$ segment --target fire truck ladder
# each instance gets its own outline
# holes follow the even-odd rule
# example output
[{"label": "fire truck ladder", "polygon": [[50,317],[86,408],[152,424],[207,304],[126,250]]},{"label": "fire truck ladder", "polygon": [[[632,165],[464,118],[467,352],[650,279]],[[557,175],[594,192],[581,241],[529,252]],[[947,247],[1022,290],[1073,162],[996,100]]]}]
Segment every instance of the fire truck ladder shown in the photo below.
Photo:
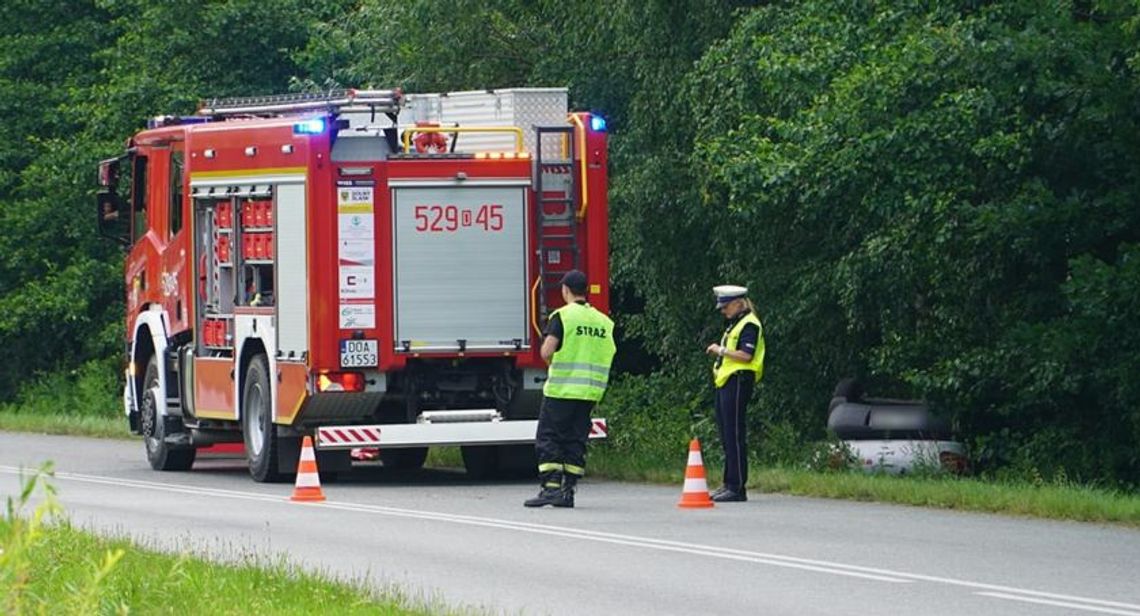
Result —
[{"label": "fire truck ladder", "polygon": [[325,92],[207,99],[202,102],[198,111],[199,115],[220,117],[257,115],[270,116],[311,111],[326,111],[333,113],[352,111],[368,111],[393,115],[399,112],[404,97],[400,90],[378,90],[334,89]]},{"label": "fire truck ladder", "polygon": [[[575,155],[573,126],[560,127],[536,127],[535,178],[533,182],[537,199],[537,216],[538,224],[537,247],[539,270],[538,293],[539,315],[543,324],[550,312],[547,303],[548,292],[559,285],[561,278],[566,272],[579,267],[580,253],[577,241],[577,204],[580,187],[573,172]],[[549,158],[545,156],[546,150],[557,151],[568,158]]]}]

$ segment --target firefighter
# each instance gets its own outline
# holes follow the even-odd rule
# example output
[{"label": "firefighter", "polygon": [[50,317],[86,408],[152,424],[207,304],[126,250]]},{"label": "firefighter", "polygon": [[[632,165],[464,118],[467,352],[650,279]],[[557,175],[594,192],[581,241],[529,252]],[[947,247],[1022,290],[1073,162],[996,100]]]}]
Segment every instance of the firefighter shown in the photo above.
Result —
[{"label": "firefighter", "polygon": [[537,496],[523,502],[526,507],[573,507],[576,482],[585,474],[585,451],[591,424],[590,413],[604,393],[608,380],[609,371],[616,349],[613,336],[613,322],[605,314],[589,305],[586,300],[587,277],[579,270],[571,270],[561,278],[561,292],[566,305],[551,314],[540,353],[549,366],[536,434],[536,451],[541,488]]},{"label": "firefighter", "polygon": [[755,384],[762,378],[765,347],[761,324],[747,296],[747,288],[733,285],[721,285],[713,288],[717,308],[729,321],[719,343],[709,344],[705,352],[714,357],[713,376],[716,389],[715,414],[725,460],[723,485],[712,494],[712,500],[718,502],[742,502],[747,500],[746,489],[748,470],[746,412]]}]

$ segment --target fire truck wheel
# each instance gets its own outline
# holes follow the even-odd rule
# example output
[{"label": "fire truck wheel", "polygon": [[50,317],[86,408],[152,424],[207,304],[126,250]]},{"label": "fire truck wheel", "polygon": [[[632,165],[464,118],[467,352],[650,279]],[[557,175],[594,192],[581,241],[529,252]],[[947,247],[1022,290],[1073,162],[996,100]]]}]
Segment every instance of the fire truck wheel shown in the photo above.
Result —
[{"label": "fire truck wheel", "polygon": [[467,475],[475,479],[487,479],[497,476],[499,465],[499,448],[495,446],[487,446],[461,446],[461,453]]},{"label": "fire truck wheel", "polygon": [[157,357],[151,357],[145,373],[140,412],[141,426],[147,458],[153,469],[165,471],[179,471],[191,469],[196,456],[196,448],[174,448],[165,442],[167,434],[167,422],[157,416],[157,402],[153,393],[159,382],[159,370]]},{"label": "fire truck wheel", "polygon": [[537,459],[535,447],[531,444],[525,445],[500,445],[498,452],[498,474],[501,478],[524,479],[532,479],[537,477]]},{"label": "fire truck wheel", "polygon": [[427,447],[415,448],[381,449],[379,453],[379,458],[385,468],[400,470],[413,470],[421,468],[425,463],[428,451]]},{"label": "fire truck wheel", "polygon": [[245,445],[251,475],[257,482],[277,482],[282,480],[283,476],[278,467],[278,440],[272,420],[271,401],[268,362],[264,355],[257,355],[250,361],[244,381],[242,400],[242,420]]}]

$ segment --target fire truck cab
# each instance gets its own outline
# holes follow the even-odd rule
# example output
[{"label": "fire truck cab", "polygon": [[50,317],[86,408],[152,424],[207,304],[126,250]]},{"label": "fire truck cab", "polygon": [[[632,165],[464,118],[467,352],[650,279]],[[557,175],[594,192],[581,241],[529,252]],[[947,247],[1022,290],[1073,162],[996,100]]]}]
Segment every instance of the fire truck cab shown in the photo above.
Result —
[{"label": "fire truck cab", "polygon": [[[277,481],[295,471],[303,435],[312,435],[322,475],[348,470],[353,449],[376,448],[385,467],[421,467],[430,446],[460,445],[468,472],[483,476],[512,465],[532,465],[535,427],[546,370],[539,353],[546,316],[562,304],[558,281],[571,268],[588,274],[590,304],[608,312],[607,147],[604,120],[589,113],[568,113],[566,89],[550,88],[407,95],[397,90],[351,90],[205,101],[194,117],[157,117],[129,140],[124,155],[100,163],[98,213],[101,232],[126,246],[126,380],[122,398],[131,429],[144,437],[147,460],[155,470],[189,470],[198,449],[225,442],[242,442],[254,480]],[[595,419],[592,437],[605,436],[605,420]]]}]

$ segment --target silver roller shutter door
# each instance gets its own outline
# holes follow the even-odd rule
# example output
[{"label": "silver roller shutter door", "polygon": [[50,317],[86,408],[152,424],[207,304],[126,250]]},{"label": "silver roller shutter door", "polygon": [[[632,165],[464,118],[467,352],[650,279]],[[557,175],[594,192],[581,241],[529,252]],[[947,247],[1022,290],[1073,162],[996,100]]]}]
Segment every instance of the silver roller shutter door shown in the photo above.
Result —
[{"label": "silver roller shutter door", "polygon": [[458,350],[463,339],[466,351],[512,349],[519,343],[526,344],[528,297],[527,291],[526,248],[528,223],[525,207],[526,185],[404,186],[393,188],[393,214],[395,273],[395,345],[397,350],[436,351]]}]

